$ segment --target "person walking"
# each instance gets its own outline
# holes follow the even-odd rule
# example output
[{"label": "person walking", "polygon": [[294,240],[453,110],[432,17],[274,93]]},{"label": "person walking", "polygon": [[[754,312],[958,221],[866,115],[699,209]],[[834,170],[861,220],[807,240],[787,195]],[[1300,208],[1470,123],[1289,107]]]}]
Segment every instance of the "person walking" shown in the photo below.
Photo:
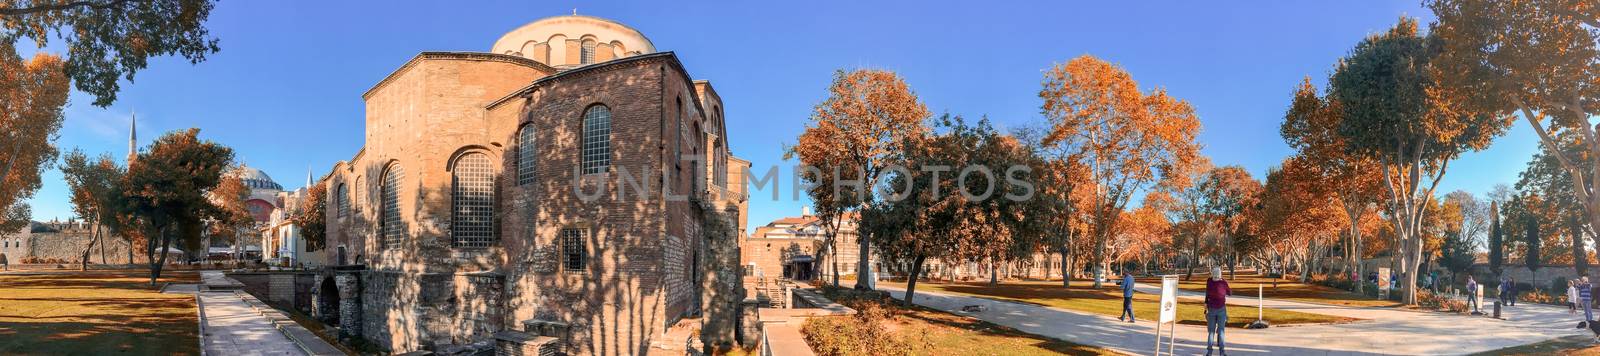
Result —
[{"label": "person walking", "polygon": [[1509,279],[1506,277],[1501,277],[1501,282],[1497,290],[1498,300],[1499,298],[1499,304],[1504,305],[1509,305],[1508,297],[1510,293],[1510,288]]},{"label": "person walking", "polygon": [[1122,283],[1123,301],[1123,309],[1122,313],[1119,317],[1119,319],[1131,323],[1135,322],[1134,314],[1132,308],[1131,308],[1134,291],[1135,280],[1132,273],[1124,271],[1123,276]]},{"label": "person walking", "polygon": [[1208,338],[1207,343],[1207,355],[1212,355],[1212,341],[1214,336],[1216,348],[1222,355],[1226,355],[1224,340],[1225,325],[1228,319],[1226,307],[1226,298],[1231,292],[1228,282],[1222,278],[1221,267],[1212,267],[1211,276],[1207,281],[1205,299]]},{"label": "person walking", "polygon": [[1474,278],[1470,275],[1469,275],[1466,282],[1466,290],[1467,300],[1472,312],[1476,312],[1480,309],[1479,302],[1477,299],[1477,295],[1478,285]]},{"label": "person walking", "polygon": [[1509,283],[1507,289],[1509,304],[1511,306],[1515,306],[1517,301],[1517,295],[1518,291],[1515,279],[1513,277],[1508,279]]},{"label": "person walking", "polygon": [[1585,313],[1585,319],[1586,323],[1594,320],[1592,314],[1592,292],[1593,286],[1587,276],[1585,276],[1580,279],[1581,281],[1578,292],[1579,300]]},{"label": "person walking", "polygon": [[1578,302],[1577,287],[1578,283],[1569,283],[1566,295],[1568,300],[1569,308],[1569,315],[1575,314]]}]

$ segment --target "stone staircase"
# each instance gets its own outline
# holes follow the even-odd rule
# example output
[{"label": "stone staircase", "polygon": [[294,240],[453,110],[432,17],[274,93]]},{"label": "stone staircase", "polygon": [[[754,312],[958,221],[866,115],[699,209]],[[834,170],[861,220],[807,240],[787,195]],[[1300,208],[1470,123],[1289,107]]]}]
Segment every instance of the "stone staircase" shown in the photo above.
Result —
[{"label": "stone staircase", "polygon": [[562,345],[560,339],[566,336],[570,326],[563,322],[535,319],[522,321],[522,330],[504,330],[495,334],[494,355],[499,356],[553,356],[561,354]]}]

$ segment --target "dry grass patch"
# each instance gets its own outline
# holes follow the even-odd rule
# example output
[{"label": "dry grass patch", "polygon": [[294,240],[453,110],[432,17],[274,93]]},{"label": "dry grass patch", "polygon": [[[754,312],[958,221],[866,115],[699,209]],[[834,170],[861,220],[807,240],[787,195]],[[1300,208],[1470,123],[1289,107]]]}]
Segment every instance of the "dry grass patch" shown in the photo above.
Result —
[{"label": "dry grass patch", "polygon": [[[1110,316],[1120,316],[1122,309],[1122,297],[1120,287],[1113,284],[1106,284],[1101,289],[1095,290],[1087,283],[1074,284],[1072,288],[1063,288],[1058,282],[1024,281],[1001,283],[993,288],[984,283],[932,283],[918,282],[918,291],[931,291],[990,298],[1046,306]],[[1264,310],[1265,319],[1275,325],[1339,323],[1351,322],[1357,319],[1268,308]],[[1177,317],[1180,324],[1205,325],[1203,301],[1180,300]],[[1150,320],[1158,314],[1159,295],[1135,293],[1133,307],[1137,319]],[[1229,319],[1227,323],[1228,327],[1241,327],[1257,319],[1257,308],[1252,307],[1229,305],[1228,310]],[[886,282],[882,284],[905,288],[904,283]]]},{"label": "dry grass patch", "polygon": [[859,314],[851,316],[810,318],[802,327],[808,342],[819,355],[998,355],[1115,355],[1110,350],[1082,345],[1026,333],[1010,328],[967,317],[918,306],[907,308],[885,299],[856,298],[837,291],[826,292],[831,298],[858,310]]},{"label": "dry grass patch", "polygon": [[[149,286],[147,271],[91,271],[87,272],[57,272],[22,274],[0,274],[0,355],[110,355],[193,355],[199,353],[198,344],[196,306],[192,295],[159,293],[159,286]],[[199,278],[194,272],[165,273],[162,282],[194,283]]]}]

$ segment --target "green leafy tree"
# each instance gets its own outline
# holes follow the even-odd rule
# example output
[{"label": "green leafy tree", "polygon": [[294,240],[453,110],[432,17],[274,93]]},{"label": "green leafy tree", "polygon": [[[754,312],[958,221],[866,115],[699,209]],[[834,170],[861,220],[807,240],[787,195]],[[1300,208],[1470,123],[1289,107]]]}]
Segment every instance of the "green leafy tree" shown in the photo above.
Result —
[{"label": "green leafy tree", "polygon": [[1536,218],[1530,214],[1523,217],[1528,220],[1524,224],[1526,230],[1525,237],[1525,250],[1523,258],[1524,265],[1534,274],[1534,284],[1537,285],[1538,278],[1538,270],[1542,267],[1541,248],[1541,237],[1539,229],[1539,223]]},{"label": "green leafy tree", "polygon": [[0,38],[27,38],[42,48],[56,39],[64,42],[67,51],[65,73],[74,82],[77,89],[94,96],[96,106],[106,107],[115,101],[121,79],[132,81],[137,72],[147,67],[149,58],[177,54],[194,63],[204,61],[206,55],[218,51],[218,40],[211,37],[204,25],[216,0],[9,0],[0,3]]},{"label": "green leafy tree", "polygon": [[1462,153],[1485,148],[1490,140],[1504,131],[1506,119],[1470,111],[1471,107],[1460,104],[1461,98],[1440,87],[1430,64],[1438,51],[1430,44],[1431,39],[1419,34],[1416,19],[1402,18],[1398,24],[1389,30],[1361,41],[1341,63],[1331,78],[1330,93],[1339,103],[1345,118],[1339,128],[1340,135],[1349,140],[1349,149],[1378,161],[1388,193],[1392,219],[1397,237],[1406,304],[1416,304],[1416,283],[1425,245],[1422,226],[1426,209],[1450,162]]},{"label": "green leafy tree", "polygon": [[124,182],[128,197],[129,210],[137,219],[146,241],[144,248],[150,264],[151,285],[155,284],[172,245],[177,244],[188,246],[197,245],[200,238],[203,221],[223,216],[223,210],[207,197],[222,181],[222,172],[232,164],[233,150],[218,143],[198,138],[199,129],[170,132],[158,138],[130,164]]},{"label": "green leafy tree", "polygon": [[84,249],[81,255],[81,268],[86,270],[92,249],[98,244],[101,248],[101,259],[104,264],[106,257],[104,253],[104,236],[119,236],[124,231],[123,220],[119,216],[126,202],[126,196],[121,184],[125,172],[108,153],[91,159],[79,149],[75,149],[63,157],[61,168],[64,178],[68,185],[70,197],[74,211],[77,215],[96,227],[91,241]]},{"label": "green leafy tree", "polygon": [[1490,231],[1487,243],[1488,254],[1488,262],[1491,270],[1497,275],[1501,273],[1505,258],[1503,228],[1500,222],[1500,215],[1498,205],[1499,201],[1491,201],[1490,215],[1491,215]]},{"label": "green leafy tree", "polygon": [[1459,231],[1450,231],[1445,234],[1439,261],[1441,266],[1451,273],[1449,280],[1453,284],[1458,274],[1468,270],[1474,262],[1474,251],[1476,247],[1474,241]]}]

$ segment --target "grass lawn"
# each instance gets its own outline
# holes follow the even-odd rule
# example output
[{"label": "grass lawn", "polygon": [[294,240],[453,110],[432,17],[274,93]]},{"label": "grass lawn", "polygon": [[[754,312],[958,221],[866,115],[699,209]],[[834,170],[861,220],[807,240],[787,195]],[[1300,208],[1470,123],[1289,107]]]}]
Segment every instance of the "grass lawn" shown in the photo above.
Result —
[{"label": "grass lawn", "polygon": [[[1324,286],[1298,283],[1296,279],[1278,279],[1276,286],[1273,279],[1254,274],[1239,274],[1236,278],[1228,280],[1235,296],[1256,297],[1258,285],[1264,286],[1262,293],[1267,298],[1314,303],[1361,307],[1391,307],[1400,306],[1398,302],[1376,299],[1342,290]],[[1192,279],[1185,281],[1180,279],[1179,288],[1187,291],[1204,292],[1206,275],[1198,273]],[[1139,278],[1138,282],[1159,286],[1161,282],[1160,278]]]},{"label": "grass lawn", "polygon": [[[149,287],[147,271],[74,271],[30,274],[0,274],[0,355],[62,355],[199,355],[196,306],[192,295],[158,293],[158,287]],[[199,278],[194,272],[163,272],[162,282],[192,283]]]},{"label": "grass lawn", "polygon": [[1542,342],[1475,354],[1475,356],[1521,356],[1544,355],[1600,355],[1600,345],[1595,342],[1593,337],[1585,335],[1576,335],[1553,339]]},{"label": "grass lawn", "polygon": [[[837,301],[863,312],[881,316],[870,318],[878,322],[894,338],[902,340],[904,349],[884,350],[888,354],[968,355],[1119,355],[1111,350],[1083,345],[1027,333],[1011,328],[968,317],[919,306],[907,308],[896,302],[888,300],[840,299],[840,294],[822,291]],[[856,340],[873,339],[870,335],[853,334],[845,335],[836,334],[821,339],[839,340],[848,339]],[[860,321],[863,315],[818,318],[842,321]],[[841,330],[825,327],[824,332],[837,333]],[[866,311],[865,307],[873,308],[873,312]],[[817,342],[808,338],[808,343]]]},{"label": "grass lawn", "polygon": [[[1101,290],[1093,290],[1088,283],[1075,283],[1071,289],[1062,288],[1058,282],[1027,281],[1023,282],[1005,282],[996,287],[990,287],[985,283],[917,283],[918,291],[932,291],[983,297],[1033,304],[1118,317],[1121,312],[1122,302],[1120,287],[1113,284],[1105,284]],[[1274,325],[1352,322],[1356,319],[1275,309],[1264,309],[1265,319]],[[1178,309],[1178,319],[1180,324],[1201,325],[1205,323],[1203,302],[1182,300]],[[1157,316],[1159,295],[1135,293],[1133,308],[1137,318],[1149,320]],[[1228,327],[1241,327],[1256,320],[1257,308],[1229,305],[1228,310],[1229,319],[1227,323]],[[882,282],[901,289],[906,286],[900,282]]]},{"label": "grass lawn", "polygon": [[1117,355],[1110,350],[1082,345],[1026,333],[1007,327],[994,324],[969,317],[952,314],[919,306],[913,309],[902,309],[903,313],[892,319],[901,332],[913,332],[922,334],[932,345],[929,354],[944,355],[1054,355],[1059,354],[1082,355]]}]

